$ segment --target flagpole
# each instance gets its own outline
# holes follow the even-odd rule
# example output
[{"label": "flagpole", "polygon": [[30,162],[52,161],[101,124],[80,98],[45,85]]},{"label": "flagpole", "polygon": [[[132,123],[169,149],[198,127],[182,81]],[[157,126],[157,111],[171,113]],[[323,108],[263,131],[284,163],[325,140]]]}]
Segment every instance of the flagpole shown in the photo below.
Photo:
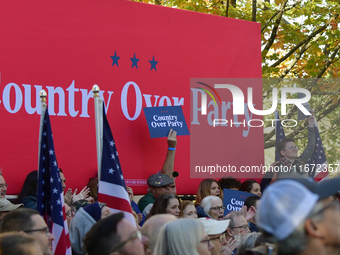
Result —
[{"label": "flagpole", "polygon": [[101,170],[102,151],[103,143],[103,136],[102,132],[103,122],[102,113],[103,109],[102,105],[103,101],[100,98],[99,94],[100,90],[99,86],[95,84],[92,89],[93,93],[94,101],[95,118],[96,136],[97,157],[98,175],[98,180],[100,180]]},{"label": "flagpole", "polygon": [[47,107],[46,100],[47,94],[45,90],[41,90],[39,94],[41,101],[41,113],[40,124],[39,135],[38,158],[38,168],[39,170],[40,160],[40,155],[41,141],[42,137],[43,123],[44,117],[46,110],[46,105]]}]

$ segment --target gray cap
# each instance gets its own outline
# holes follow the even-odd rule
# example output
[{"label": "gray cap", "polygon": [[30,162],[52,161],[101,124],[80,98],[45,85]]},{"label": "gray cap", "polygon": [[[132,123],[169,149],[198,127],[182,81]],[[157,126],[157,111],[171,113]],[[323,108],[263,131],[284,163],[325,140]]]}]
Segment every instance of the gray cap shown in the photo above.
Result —
[{"label": "gray cap", "polygon": [[158,174],[158,173],[150,176],[147,181],[148,186],[155,187],[161,187],[169,185],[174,183],[174,180],[167,175],[165,174]]}]

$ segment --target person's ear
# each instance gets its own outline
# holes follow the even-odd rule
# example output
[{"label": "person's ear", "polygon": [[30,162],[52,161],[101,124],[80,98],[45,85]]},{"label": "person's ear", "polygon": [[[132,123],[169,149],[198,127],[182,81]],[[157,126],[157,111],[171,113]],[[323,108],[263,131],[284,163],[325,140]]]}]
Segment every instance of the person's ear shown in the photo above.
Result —
[{"label": "person's ear", "polygon": [[313,237],[316,238],[323,238],[323,236],[321,232],[320,233],[320,229],[317,224],[310,219],[307,219],[304,225],[306,231],[308,235]]},{"label": "person's ear", "polygon": [[227,234],[230,236],[233,236],[232,229],[228,228],[227,230]]},{"label": "person's ear", "polygon": [[285,150],[281,150],[280,153],[281,156],[285,157]]}]

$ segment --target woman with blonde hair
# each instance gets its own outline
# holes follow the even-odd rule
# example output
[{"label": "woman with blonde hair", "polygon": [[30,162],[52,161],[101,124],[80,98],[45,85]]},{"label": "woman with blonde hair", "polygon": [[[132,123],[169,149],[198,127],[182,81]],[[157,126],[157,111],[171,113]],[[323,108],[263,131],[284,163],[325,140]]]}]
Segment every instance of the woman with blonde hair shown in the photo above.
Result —
[{"label": "woman with blonde hair", "polygon": [[160,234],[157,240],[156,246],[153,255],[210,255],[213,248],[214,250],[214,245],[210,240],[201,222],[197,220],[193,219],[180,219],[170,222],[169,222],[162,227]]}]

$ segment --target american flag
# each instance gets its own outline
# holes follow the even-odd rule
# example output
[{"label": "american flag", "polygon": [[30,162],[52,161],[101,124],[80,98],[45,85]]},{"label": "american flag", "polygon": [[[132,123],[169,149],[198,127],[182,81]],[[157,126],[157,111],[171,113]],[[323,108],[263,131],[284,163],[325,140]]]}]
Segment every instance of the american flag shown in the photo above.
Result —
[{"label": "american flag", "polygon": [[[285,138],[285,134],[283,128],[281,124],[279,113],[276,109],[275,114],[275,118],[277,121],[275,123],[276,140],[276,144],[280,141],[281,141]],[[280,161],[281,156],[280,155],[276,147],[275,149],[275,161]]]},{"label": "american flag", "polygon": [[106,117],[105,111],[105,107],[103,107],[103,147],[102,152],[101,171],[99,184],[98,197],[98,201],[106,203],[108,207],[110,207],[111,211],[115,213],[121,211],[125,214],[125,218],[135,225],[136,223],[133,215],[128,193],[127,194],[124,178],[119,160],[115,142],[113,138],[109,124]]},{"label": "american flag", "polygon": [[316,144],[314,152],[307,163],[306,166],[308,166],[311,171],[309,172],[309,176],[313,178],[314,178],[315,181],[322,181],[330,178],[329,177],[328,165],[323,145],[320,136],[319,131],[317,126],[315,126]]},{"label": "american flag", "polygon": [[72,254],[65,211],[63,192],[54,147],[53,138],[47,106],[44,115],[41,136],[39,167],[39,173],[37,201],[37,209],[43,217],[52,233],[56,239],[52,242],[53,252],[56,255],[70,255]]}]

